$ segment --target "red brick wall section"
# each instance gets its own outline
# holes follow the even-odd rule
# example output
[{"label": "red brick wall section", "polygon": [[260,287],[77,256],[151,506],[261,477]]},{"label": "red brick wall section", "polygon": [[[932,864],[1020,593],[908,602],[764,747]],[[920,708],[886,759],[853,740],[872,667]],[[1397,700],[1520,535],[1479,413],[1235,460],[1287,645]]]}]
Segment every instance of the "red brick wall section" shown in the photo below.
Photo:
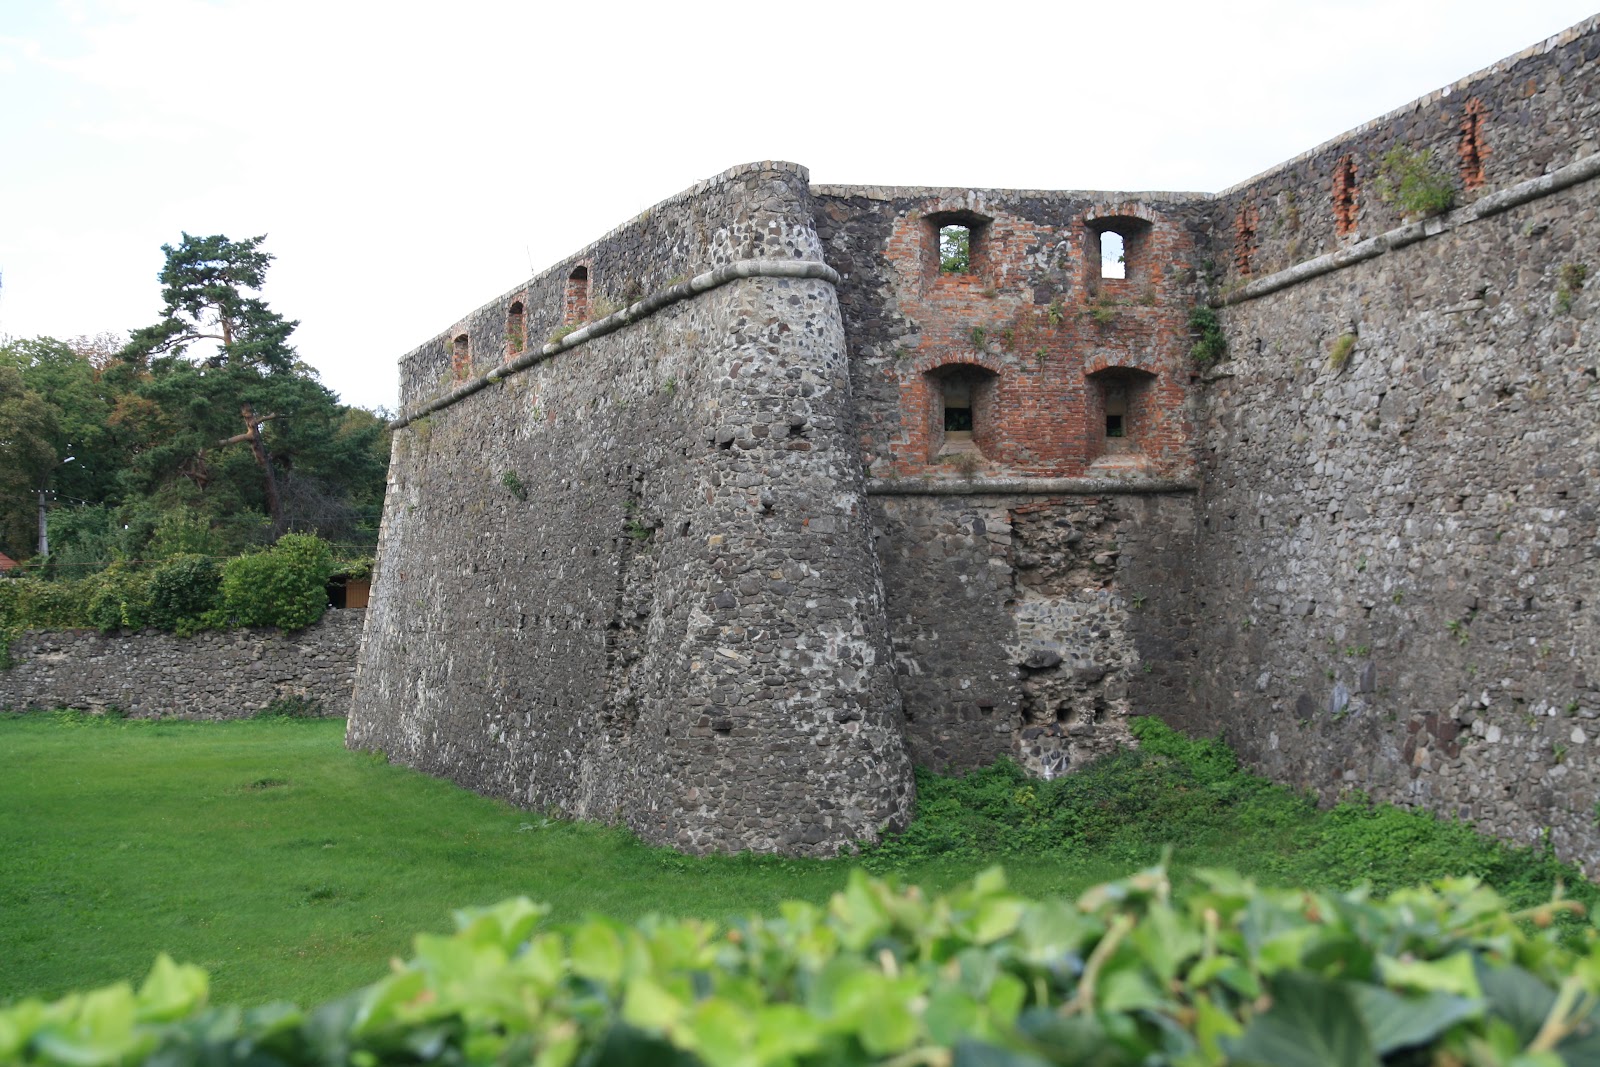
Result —
[{"label": "red brick wall section", "polygon": [[1240,208],[1236,216],[1234,250],[1235,267],[1240,275],[1249,276],[1252,272],[1252,263],[1257,251],[1256,231],[1259,225],[1259,210],[1254,204],[1246,202]]},{"label": "red brick wall section", "polygon": [[1342,237],[1356,231],[1358,218],[1357,187],[1357,172],[1353,156],[1347,154],[1337,164],[1334,173],[1332,191],[1336,233]]},{"label": "red brick wall section", "polygon": [[[1088,374],[1110,367],[1134,368],[1154,377],[1129,415],[1139,451],[1136,464],[1156,476],[1183,477],[1192,471],[1191,434],[1184,405],[1188,378],[1188,292],[1183,282],[1194,253],[1187,233],[1140,205],[1100,205],[1057,229],[999,211],[974,224],[973,270],[965,274],[940,274],[936,255],[937,223],[948,218],[936,200],[897,216],[885,249],[898,310],[917,326],[885,370],[898,381],[900,430],[887,441],[891,463],[874,471],[904,477],[953,475],[1074,477],[1094,474],[1090,466],[1105,453],[1104,414]],[[939,369],[965,365],[991,371],[995,377],[974,390],[974,437],[982,457],[938,457],[943,440],[943,396]],[[1125,220],[1126,279],[1100,279],[1098,230],[1090,225],[1095,217]],[[1041,291],[1042,259],[1053,269],[1067,259],[1065,275],[1083,283]]]},{"label": "red brick wall section", "polygon": [[1469,191],[1481,187],[1485,181],[1485,157],[1490,153],[1484,138],[1484,121],[1487,111],[1481,99],[1475,96],[1466,103],[1460,129],[1458,148],[1463,186]]}]

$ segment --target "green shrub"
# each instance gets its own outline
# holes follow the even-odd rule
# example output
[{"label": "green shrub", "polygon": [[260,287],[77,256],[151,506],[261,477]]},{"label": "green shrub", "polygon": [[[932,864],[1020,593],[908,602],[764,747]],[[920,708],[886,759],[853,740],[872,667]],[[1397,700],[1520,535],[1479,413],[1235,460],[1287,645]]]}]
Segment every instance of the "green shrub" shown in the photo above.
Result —
[{"label": "green shrub", "polygon": [[206,556],[185,553],[176,555],[162,563],[151,573],[148,583],[149,607],[147,617],[149,625],[183,636],[189,636],[201,629],[208,614],[220,606],[220,573],[216,561]]},{"label": "green shrub", "polygon": [[94,590],[89,599],[87,609],[88,623],[104,633],[122,629],[139,629],[150,624],[150,573],[140,571],[130,564],[119,562],[112,564],[94,579]]},{"label": "green shrub", "polygon": [[284,630],[300,629],[318,620],[327,606],[326,584],[333,571],[333,558],[328,545],[313,534],[285,534],[269,551],[237,557],[224,566],[221,584],[223,611],[233,622],[243,626],[274,626]]},{"label": "green shrub", "polygon": [[45,580],[33,578],[12,579],[17,585],[20,597],[17,609],[17,623],[24,628],[47,630],[81,628],[88,625],[88,601],[93,591],[94,579],[62,580]]},{"label": "green shrub", "polygon": [[1538,1067],[1593,1063],[1600,1047],[1600,942],[1563,946],[1547,928],[1553,917],[1581,908],[1559,899],[1517,915],[1492,891],[1467,878],[1400,892],[1387,902],[1301,890],[1263,890],[1225,871],[1204,872],[1177,892],[1159,867],[1067,900],[1028,901],[1009,892],[998,869],[938,898],[872,881],[858,871],[827,908],[789,901],[775,918],[751,917],[726,924],[650,917],[630,926],[600,917],[561,927],[544,923],[548,909],[522,898],[457,914],[454,936],[418,935],[414,957],[368,988],[305,1013],[285,1004],[247,1010],[206,1007],[206,973],[161,957],[137,993],[127,983],[51,1003],[28,999],[0,1012],[0,1061],[18,1064],[536,1064],[542,1067],[755,1067],[890,1064],[900,1067],[1008,1067],[1263,1064],[1300,1067],[1378,1067],[1378,1063]]}]

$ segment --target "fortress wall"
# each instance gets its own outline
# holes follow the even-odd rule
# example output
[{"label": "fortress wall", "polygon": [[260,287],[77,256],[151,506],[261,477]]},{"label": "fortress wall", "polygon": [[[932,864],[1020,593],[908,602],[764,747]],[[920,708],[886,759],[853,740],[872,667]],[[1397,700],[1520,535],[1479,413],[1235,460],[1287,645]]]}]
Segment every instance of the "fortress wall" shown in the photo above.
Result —
[{"label": "fortress wall", "polygon": [[[763,257],[801,258],[798,250],[814,239],[808,209],[798,205],[796,184],[804,188],[806,169],[793,163],[772,162],[734,167],[660,203],[519,286],[475,310],[401,359],[401,409],[443,392],[469,372],[455,365],[452,342],[461,333],[469,339],[470,373],[484,373],[519,352],[538,349],[562,328],[580,325],[589,317],[600,318],[649,294],[724,264]],[[577,312],[568,303],[569,277],[580,266],[588,273],[587,311]],[[517,301],[526,309],[521,347],[508,337],[507,311]]]},{"label": "fortress wall", "polygon": [[[748,848],[824,855],[907,817],[912,793],[860,467],[849,433],[850,388],[835,290],[826,281],[759,277],[725,284],[542,361],[399,430],[348,742],[525,805],[628,824],[649,840],[695,851]],[[606,286],[607,264],[643,262],[654,240],[658,262],[693,269],[739,257],[819,259],[803,169],[771,164],[740,169],[661,206],[586,251],[593,285]]]},{"label": "fortress wall", "polygon": [[1189,493],[1010,494],[974,492],[948,495],[878,495],[872,501],[879,558],[884,573],[898,681],[905,707],[907,744],[914,763],[943,771],[972,769],[1008,755],[1035,772],[1052,778],[1131,741],[1124,722],[1131,712],[1163,712],[1184,693],[1192,638],[1187,615],[1187,547],[1192,541],[1193,496]]},{"label": "fortress wall", "polygon": [[[942,770],[966,770],[1008,754],[1038,773],[1055,776],[1130,739],[1123,721],[1131,710],[1158,710],[1182,690],[1179,658],[1191,635],[1173,576],[1185,563],[1168,546],[1189,541],[1195,468],[1189,407],[1188,314],[1195,298],[1194,249],[1204,239],[1210,199],[1198,194],[1010,191],[827,186],[813,188],[827,260],[843,276],[839,291],[849,343],[858,441],[875,478],[868,484],[912,762]],[[994,377],[989,410],[974,410],[977,453],[944,450],[940,374],[972,367]],[[1130,405],[1126,438],[1108,442],[1099,376],[1112,369],[1142,384],[1142,406]],[[971,273],[942,275],[937,266],[936,228],[945,221],[974,225]],[[1128,229],[1126,279],[1102,279],[1098,225]]]},{"label": "fortress wall", "polygon": [[[1572,285],[1576,265],[1600,268],[1600,182],[1590,180],[1499,214],[1474,219],[1466,210],[1429,224],[1437,235],[1224,310],[1230,359],[1209,372],[1203,406],[1204,479],[1194,611],[1211,625],[1194,681],[1194,706],[1173,718],[1202,733],[1221,728],[1246,757],[1277,779],[1314,788],[1327,799],[1351,790],[1476,821],[1480,829],[1528,844],[1547,836],[1559,853],[1600,871],[1600,543],[1595,486],[1600,483],[1600,284]],[[1518,178],[1595,145],[1596,38],[1593,32],[1534,59],[1524,59],[1472,88],[1509,121],[1547,93],[1538,117],[1489,132],[1499,173]],[[1354,341],[1342,366],[1333,345],[1346,334]],[[1408,132],[1429,127],[1416,112],[1406,111]]]},{"label": "fortress wall", "polygon": [[1430,153],[1432,167],[1452,184],[1458,205],[1470,205],[1482,196],[1600,152],[1600,81],[1594,74],[1600,58],[1600,16],[1592,17],[1549,39],[1382,116],[1218,194],[1214,217],[1216,243],[1201,268],[1226,291],[1246,278],[1276,271],[1398,227],[1405,220],[1401,208],[1378,197],[1383,157],[1395,147]]}]

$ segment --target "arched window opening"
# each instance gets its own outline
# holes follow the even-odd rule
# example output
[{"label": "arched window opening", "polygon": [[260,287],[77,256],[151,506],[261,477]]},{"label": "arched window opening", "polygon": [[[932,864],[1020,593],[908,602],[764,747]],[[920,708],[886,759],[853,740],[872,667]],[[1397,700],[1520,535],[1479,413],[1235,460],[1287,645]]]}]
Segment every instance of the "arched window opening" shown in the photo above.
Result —
[{"label": "arched window opening", "polygon": [[506,348],[508,357],[523,351],[526,341],[526,330],[524,304],[520,301],[512,302],[507,314],[506,331]]},{"label": "arched window opening", "polygon": [[1087,220],[1088,236],[1086,243],[1086,269],[1092,286],[1099,281],[1118,282],[1141,280],[1148,283],[1154,280],[1152,272],[1148,270],[1147,241],[1153,225],[1145,219],[1130,215],[1107,215]]},{"label": "arched window opening", "polygon": [[928,374],[934,401],[930,439],[932,445],[930,461],[965,456],[977,461],[993,451],[997,429],[993,416],[997,375],[981,367],[959,364],[942,367]]},{"label": "arched window opening", "polygon": [[469,336],[464,333],[455,337],[452,344],[452,367],[455,377],[464,378],[468,376],[472,367]]},{"label": "arched window opening", "polygon": [[1090,431],[1092,455],[1103,459],[1139,454],[1144,451],[1142,441],[1153,430],[1154,417],[1150,397],[1155,375],[1135,368],[1111,367],[1090,376],[1095,410]]},{"label": "arched window opening", "polygon": [[565,294],[565,308],[564,323],[568,325],[584,321],[588,318],[589,308],[589,271],[587,266],[580,265],[573,269],[568,278]]}]

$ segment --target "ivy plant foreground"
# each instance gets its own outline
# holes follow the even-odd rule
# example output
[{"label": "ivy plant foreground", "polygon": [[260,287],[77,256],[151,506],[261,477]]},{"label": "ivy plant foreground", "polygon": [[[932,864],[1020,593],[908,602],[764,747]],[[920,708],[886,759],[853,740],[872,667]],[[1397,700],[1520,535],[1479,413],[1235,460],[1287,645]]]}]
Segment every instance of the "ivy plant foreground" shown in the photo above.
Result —
[{"label": "ivy plant foreground", "polygon": [[870,1063],[906,1067],[1042,1067],[1049,1064],[1473,1065],[1519,1067],[1600,1064],[1600,959],[1592,926],[1579,938],[1556,936],[1552,920],[1582,907],[1560,898],[1517,914],[1475,879],[1446,880],[1374,901],[1365,894],[1260,889],[1228,872],[1202,872],[1176,896],[1165,869],[1155,868],[1067,900],[1030,901],[1011,893],[998,869],[946,896],[932,898],[858,873],[827,907],[786,903],[777,917],[718,923],[647,918],[632,926],[601,918],[552,926],[543,907],[522,898],[459,914],[454,936],[417,936],[414,957],[365,990],[305,1012],[287,1004],[244,1010],[208,1006],[205,972],[161,958],[138,992],[124,984],[47,1003],[29,999],[0,1012],[0,1062],[30,1064],[535,1064],[546,1067],[652,1064],[717,1067]]}]

